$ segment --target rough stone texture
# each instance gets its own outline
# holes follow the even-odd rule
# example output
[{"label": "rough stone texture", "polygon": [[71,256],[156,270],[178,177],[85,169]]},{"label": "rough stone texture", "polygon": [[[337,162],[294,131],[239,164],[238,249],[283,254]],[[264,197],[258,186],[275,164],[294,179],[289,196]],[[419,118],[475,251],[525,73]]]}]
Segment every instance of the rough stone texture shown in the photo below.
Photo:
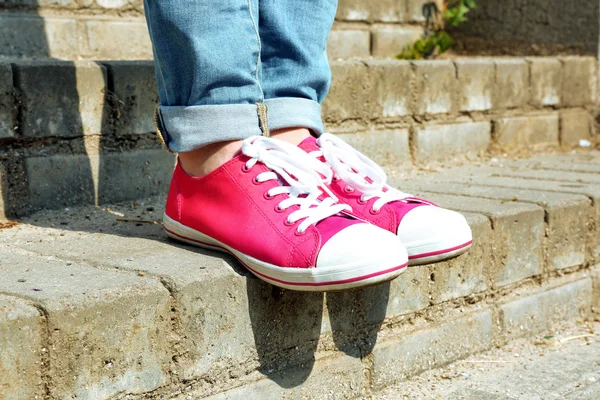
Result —
[{"label": "rough stone texture", "polygon": [[37,257],[31,253],[10,250],[5,246],[0,250],[5,254],[0,269],[3,278],[0,282],[0,292],[28,297],[43,309],[48,326],[47,360],[46,371],[52,378],[48,383],[51,398],[107,399],[121,392],[138,393],[153,390],[167,382],[168,376],[166,372],[170,358],[165,346],[169,328],[169,295],[167,290],[156,281],[117,271],[104,271],[48,258]]},{"label": "rough stone texture", "polygon": [[357,57],[368,57],[370,54],[370,33],[368,30],[360,29],[342,29],[340,30],[332,30],[330,33],[327,45],[327,50],[329,58],[334,60]]},{"label": "rough stone texture", "polygon": [[[346,356],[331,360],[318,361],[311,371],[304,373],[308,378],[299,386],[295,385],[294,371],[290,371],[289,376],[284,372],[277,381],[263,379],[263,380],[215,395],[207,398],[207,400],[254,399],[268,400],[289,399],[320,399],[353,398],[363,391],[365,384],[362,364],[360,359]],[[173,400],[185,400],[190,394],[185,394]]]},{"label": "rough stone texture", "polygon": [[458,106],[461,111],[483,111],[492,109],[495,74],[495,66],[493,61],[488,59],[474,59],[470,60],[459,60],[455,61],[458,79],[459,97],[459,101]]},{"label": "rough stone texture", "polygon": [[381,118],[388,119],[393,119],[412,114],[413,106],[410,94],[415,82],[410,62],[404,61],[373,60],[368,62],[368,68],[369,78],[372,83],[372,87],[374,103],[372,109],[372,118],[377,119]]},{"label": "rough stone texture", "polygon": [[588,104],[594,104],[597,100],[597,63],[595,59],[590,57],[570,57],[562,59],[563,66],[562,89],[562,103],[566,106],[580,106]]},{"label": "rough stone texture", "polygon": [[492,199],[497,199],[503,201],[515,201],[536,204],[545,209],[546,235],[546,242],[544,248],[547,266],[550,270],[560,269],[582,265],[586,258],[585,241],[587,230],[588,219],[592,210],[590,201],[587,197],[575,194],[549,192],[510,188],[488,187],[484,178],[473,184],[434,182],[429,181],[420,185],[418,180],[414,181],[413,185],[417,185],[420,189],[438,193],[443,193]]},{"label": "rough stone texture", "polygon": [[332,84],[329,93],[323,105],[323,115],[326,122],[333,123],[348,120],[365,118],[369,118],[369,109],[372,103],[370,97],[371,89],[370,91],[371,84],[368,78],[367,68],[363,63],[346,61],[348,62],[337,62],[331,63],[332,77],[333,75]]},{"label": "rough stone texture", "polygon": [[7,214],[9,214],[8,209],[8,205],[6,199],[8,195],[8,189],[7,191],[8,184],[7,180],[8,178],[6,172],[5,166],[0,162],[0,221],[7,219]]},{"label": "rough stone texture", "polygon": [[560,113],[560,144],[568,146],[578,146],[581,139],[590,140],[592,136],[591,133],[591,114],[585,110],[568,110]]},{"label": "rough stone texture", "polygon": [[558,145],[559,139],[559,117],[557,113],[552,114],[538,115],[532,115],[525,117],[512,117],[500,118],[493,121],[494,129],[493,138],[495,143],[507,150],[532,146],[554,146]]},{"label": "rough stone texture", "polygon": [[431,7],[431,3],[435,3],[437,10],[442,10],[443,0],[406,0],[407,2],[408,17],[411,22],[423,22],[427,19],[425,17],[429,12],[429,7]]},{"label": "rough stone texture", "polygon": [[593,301],[592,305],[594,312],[600,314],[600,264],[592,269],[593,291]]},{"label": "rough stone texture", "polygon": [[373,385],[375,389],[379,389],[387,385],[431,368],[443,365],[452,361],[460,359],[470,354],[490,348],[492,344],[492,314],[488,309],[443,324],[419,331],[377,344],[373,352]]},{"label": "rough stone texture", "polygon": [[574,0],[561,3],[559,8],[556,3],[543,0],[510,0],[506,1],[490,0],[479,0],[475,9],[468,14],[468,21],[451,31],[457,43],[456,51],[473,54],[543,54],[572,53],[596,55],[598,50],[599,26],[598,22],[599,4],[594,0]]},{"label": "rough stone texture", "polygon": [[[127,59],[131,60],[148,59],[153,59],[152,49],[148,31],[144,18],[128,19],[123,18],[116,20],[85,20],[81,22],[80,32],[84,33],[79,43],[79,54],[84,57],[90,57],[98,59]],[[112,40],[105,40],[108,36]]]},{"label": "rough stone texture", "polygon": [[523,59],[494,59],[496,71],[495,72],[495,86],[493,96],[493,103],[495,108],[515,108],[523,106],[527,104],[529,100],[529,64]]},{"label": "rough stone texture", "polygon": [[54,17],[43,18],[38,16],[13,14],[2,14],[0,18],[0,58],[12,59],[17,58],[74,58],[78,52],[77,37],[77,24],[74,19]]},{"label": "rough stone texture", "polygon": [[107,123],[107,111],[105,107],[106,86],[107,78],[105,68],[97,63],[86,61],[67,62],[53,61],[39,61],[37,62],[23,62],[16,65],[14,72],[16,76],[16,87],[22,111],[20,117],[19,124],[20,134],[25,137],[38,137],[55,136],[70,137],[101,134]]},{"label": "rough stone texture", "polygon": [[504,334],[508,340],[547,330],[560,321],[575,319],[589,314],[592,300],[592,282],[591,278],[586,278],[551,289],[547,288],[543,291],[532,295],[527,295],[502,305],[500,309],[503,316],[502,321]]},{"label": "rough stone texture", "polygon": [[371,52],[374,57],[385,58],[390,58],[394,57],[402,51],[407,45],[411,45],[423,35],[423,28],[410,26],[398,27],[391,25],[374,25],[371,31],[372,38],[371,45]]},{"label": "rough stone texture", "polygon": [[13,93],[13,78],[11,65],[7,63],[0,63],[0,139],[14,136],[15,118],[16,111],[15,109]]},{"label": "rough stone texture", "polygon": [[160,150],[142,150],[124,153],[102,153],[98,155],[83,155],[36,157],[26,159],[29,193],[29,201],[31,209],[58,208],[78,204],[100,204],[111,202],[138,199],[167,191],[174,164],[174,157],[165,151]]},{"label": "rough stone texture", "polygon": [[419,114],[433,114],[448,113],[452,111],[453,107],[453,100],[452,95],[455,91],[456,83],[455,65],[450,61],[420,61],[414,62],[417,78],[417,90],[416,95],[417,101],[416,112]]},{"label": "rough stone texture", "polygon": [[339,136],[345,141],[376,162],[381,165],[396,164],[411,164],[412,162],[409,145],[409,133],[407,129],[391,129],[386,130],[352,134],[340,134]]},{"label": "rough stone texture", "polygon": [[481,214],[464,213],[473,233],[473,244],[467,253],[448,261],[431,265],[426,267],[418,267],[426,270],[426,280],[429,284],[429,298],[432,303],[436,304],[482,292],[488,289],[488,267],[494,245],[494,238],[489,219]]},{"label": "rough stone texture", "polygon": [[363,0],[340,0],[338,6],[336,20],[345,21],[358,21],[381,22],[403,22],[406,18],[406,7],[405,0],[383,0],[375,2],[367,2]]},{"label": "rough stone texture", "polygon": [[489,122],[470,122],[464,123],[441,125],[428,125],[417,128],[413,138],[415,163],[420,164],[425,164],[434,161],[442,161],[447,160],[454,156],[475,156],[485,151],[489,146],[491,139],[491,127]]},{"label": "rough stone texture", "polygon": [[153,61],[123,62],[116,61],[105,63],[109,76],[110,101],[115,110],[113,114],[115,119],[114,127],[118,135],[154,132],[153,115],[156,107],[159,103],[159,99],[155,80],[154,65]]},{"label": "rough stone texture", "polygon": [[370,15],[369,3],[362,0],[339,0],[337,9],[336,20],[347,21],[369,21],[371,16]]},{"label": "rough stone texture", "polygon": [[496,200],[484,199],[462,196],[433,193],[421,190],[417,187],[413,187],[410,182],[401,182],[395,181],[396,185],[419,196],[430,200],[441,206],[463,212],[472,212],[484,214],[489,218],[493,227],[493,242],[492,251],[495,257],[488,267],[492,284],[496,287],[506,286],[520,281],[527,278],[541,274],[543,270],[543,239],[545,231],[544,220],[544,210],[536,205],[521,203],[507,203]]},{"label": "rough stone texture", "polygon": [[0,295],[0,398],[10,400],[42,398],[43,388],[41,379],[42,369],[41,365],[42,359],[42,340],[43,330],[40,313],[36,308],[17,298]]},{"label": "rough stone texture", "polygon": [[533,106],[549,106],[561,104],[562,83],[563,74],[562,73],[562,64],[558,59],[552,58],[532,58],[528,59],[530,64],[531,94],[530,102]]}]

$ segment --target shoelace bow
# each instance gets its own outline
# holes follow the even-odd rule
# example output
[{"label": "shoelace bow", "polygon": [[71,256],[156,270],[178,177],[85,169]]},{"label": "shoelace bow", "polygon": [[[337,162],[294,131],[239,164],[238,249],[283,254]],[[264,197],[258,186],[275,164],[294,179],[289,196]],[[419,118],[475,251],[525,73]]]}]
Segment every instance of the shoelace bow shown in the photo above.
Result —
[{"label": "shoelace bow", "polygon": [[[324,157],[325,161],[332,167],[336,175],[347,183],[351,189],[356,189],[362,192],[361,201],[366,202],[374,198],[377,198],[372,207],[373,212],[378,212],[384,205],[394,201],[423,201],[414,197],[410,194],[405,193],[386,185],[387,176],[381,167],[364,155],[331,133],[324,133],[317,140],[320,150],[309,153],[315,158]],[[326,183],[331,183],[332,177],[324,175]]]},{"label": "shoelace bow", "polygon": [[[261,173],[255,178],[258,183],[274,180],[280,181],[281,185],[270,189],[266,194],[270,199],[281,194],[289,195],[277,205],[277,209],[282,211],[294,205],[298,205],[300,209],[293,212],[288,216],[287,223],[292,224],[303,219],[297,229],[297,233],[301,234],[305,232],[308,227],[326,218],[343,211],[351,211],[351,207],[338,203],[338,200],[323,183],[320,173],[327,179],[332,179],[333,173],[330,168],[307,154],[297,147],[282,141],[257,136],[242,141],[242,153],[251,158],[246,163],[245,167],[247,171],[259,162],[268,167],[271,171]],[[319,199],[325,192],[327,196]]]}]

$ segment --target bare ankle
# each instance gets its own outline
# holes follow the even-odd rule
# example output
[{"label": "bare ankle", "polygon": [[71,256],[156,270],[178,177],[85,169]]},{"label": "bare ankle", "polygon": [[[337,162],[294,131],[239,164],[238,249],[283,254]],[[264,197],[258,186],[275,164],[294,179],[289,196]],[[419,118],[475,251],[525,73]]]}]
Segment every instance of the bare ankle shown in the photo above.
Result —
[{"label": "bare ankle", "polygon": [[241,141],[228,141],[215,143],[189,152],[178,153],[178,158],[184,170],[189,174],[196,177],[201,177],[211,172],[230,160],[241,149]]},{"label": "bare ankle", "polygon": [[305,128],[285,128],[271,131],[271,137],[291,143],[297,145],[307,138],[311,136],[309,129]]}]

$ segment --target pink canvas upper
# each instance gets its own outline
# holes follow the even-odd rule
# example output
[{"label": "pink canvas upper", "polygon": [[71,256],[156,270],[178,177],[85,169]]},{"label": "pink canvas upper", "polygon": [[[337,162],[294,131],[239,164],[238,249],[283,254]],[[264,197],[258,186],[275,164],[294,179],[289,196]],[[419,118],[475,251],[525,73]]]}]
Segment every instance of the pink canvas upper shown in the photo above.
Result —
[{"label": "pink canvas upper", "polygon": [[201,232],[247,255],[262,261],[282,267],[297,267],[301,268],[314,267],[321,247],[336,233],[348,226],[362,222],[351,216],[338,214],[328,217],[310,226],[304,233],[297,233],[298,222],[290,225],[286,220],[291,213],[299,209],[295,204],[282,211],[277,209],[277,205],[289,195],[282,194],[271,197],[266,194],[269,189],[281,185],[277,180],[271,180],[260,183],[255,180],[256,176],[270,170],[264,164],[258,163],[250,169],[246,168],[247,156],[240,154],[209,174],[202,177],[193,177],[186,173],[178,162],[174,172],[167,200],[166,213],[170,218],[186,226]]},{"label": "pink canvas upper", "polygon": [[[434,204],[425,200],[417,198],[409,198],[399,201],[395,201],[388,203],[377,212],[373,212],[373,204],[377,199],[371,199],[366,202],[361,201],[362,194],[359,190],[349,187],[342,179],[334,177],[331,183],[327,185],[334,195],[342,202],[351,206],[355,215],[379,227],[387,230],[396,234],[399,225],[403,218],[408,212],[417,207]],[[300,148],[309,153],[320,149],[314,137],[309,137],[299,144]],[[324,157],[320,160],[325,162]]]}]

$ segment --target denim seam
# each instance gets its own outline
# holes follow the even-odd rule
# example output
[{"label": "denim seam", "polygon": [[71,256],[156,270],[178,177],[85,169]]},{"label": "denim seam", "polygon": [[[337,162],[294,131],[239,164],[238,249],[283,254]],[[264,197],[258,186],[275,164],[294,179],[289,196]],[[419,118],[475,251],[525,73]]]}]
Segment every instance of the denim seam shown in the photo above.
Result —
[{"label": "denim seam", "polygon": [[[159,73],[160,77],[162,81],[162,86],[163,86],[167,104],[171,104],[169,100],[168,91],[166,83],[162,69],[160,66],[160,64],[157,59],[154,64],[155,64],[155,67]],[[153,34],[153,30],[151,28],[151,23],[150,18],[146,18],[148,27],[149,35],[151,39],[153,50],[155,41]],[[148,5],[144,4],[144,9],[146,10],[148,9]],[[147,2],[147,0],[144,0],[144,3],[148,3]]]},{"label": "denim seam", "polygon": [[265,102],[264,101],[264,93],[260,82],[259,75],[260,56],[261,54],[262,48],[259,31],[255,20],[252,14],[251,0],[247,0],[249,14],[252,24],[254,30],[257,38],[258,50],[257,58],[256,62],[255,77],[257,84],[261,94],[261,101]]}]

